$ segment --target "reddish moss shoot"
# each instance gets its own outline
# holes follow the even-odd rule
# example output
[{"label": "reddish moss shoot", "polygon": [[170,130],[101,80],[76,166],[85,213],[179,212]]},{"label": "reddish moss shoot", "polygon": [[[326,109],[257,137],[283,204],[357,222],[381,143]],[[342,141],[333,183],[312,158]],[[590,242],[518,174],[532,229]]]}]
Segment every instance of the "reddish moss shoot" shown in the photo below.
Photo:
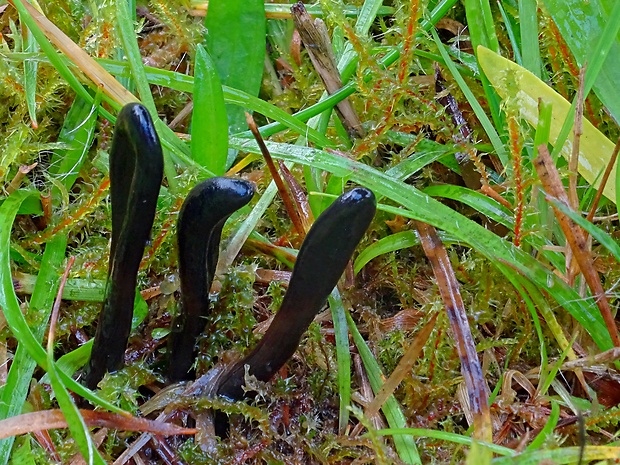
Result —
[{"label": "reddish moss shoot", "polygon": [[410,63],[413,50],[413,45],[415,41],[415,33],[418,20],[419,0],[411,0],[407,25],[407,31],[404,38],[403,45],[403,50],[400,59],[399,82],[404,83],[408,75],[409,63]]},{"label": "reddish moss shoot", "polygon": [[40,244],[45,243],[57,234],[75,224],[94,209],[100,202],[107,193],[110,181],[108,177],[105,177],[94,194],[88,198],[87,202],[78,208],[73,215],[71,215],[63,220],[57,225],[51,229],[46,230],[41,234],[35,237],[32,241],[35,244]]},{"label": "reddish moss shoot", "polygon": [[520,139],[519,127],[515,116],[509,116],[509,126],[510,148],[512,156],[515,187],[516,206],[515,217],[514,239],[513,241],[515,246],[519,247],[520,245],[522,234],[523,210],[524,206],[523,183],[521,166],[522,160],[521,153],[522,147]]}]

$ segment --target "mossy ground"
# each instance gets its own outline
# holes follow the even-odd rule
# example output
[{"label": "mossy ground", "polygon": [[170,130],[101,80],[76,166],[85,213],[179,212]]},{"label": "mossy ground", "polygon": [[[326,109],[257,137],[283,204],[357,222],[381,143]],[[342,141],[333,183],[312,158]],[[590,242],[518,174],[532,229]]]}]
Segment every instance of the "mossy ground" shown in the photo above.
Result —
[{"label": "mossy ground", "polygon": [[[113,125],[99,117],[74,183],[68,187],[54,168],[72,148],[72,139],[61,132],[77,96],[41,52],[28,52],[16,10],[10,7],[0,14],[0,178],[6,190],[21,166],[37,163],[18,186],[51,197],[51,212],[23,212],[13,224],[11,264],[15,277],[39,274],[45,241],[56,234],[67,235],[67,256],[77,257],[70,276],[77,283],[102,283],[107,273],[111,219],[106,187],[107,159]],[[163,463],[161,456],[186,463],[400,463],[393,441],[372,434],[356,437],[347,434],[360,421],[375,430],[386,427],[383,416],[362,417],[369,383],[355,344],[351,341],[352,411],[346,434],[338,434],[339,408],[338,366],[332,319],[327,309],[309,328],[295,356],[272,382],[254,386],[260,394],[252,401],[231,405],[212,400],[177,400],[178,422],[215,406],[230,414],[231,431],[207,453],[192,438],[155,439],[138,453],[144,463]],[[413,8],[426,12],[427,2],[397,0],[385,3],[394,12],[376,18],[367,36],[356,36],[351,29],[354,19],[345,17],[337,1],[320,2],[337,52],[347,38],[360,60],[353,78],[358,90],[350,98],[368,133],[361,139],[348,139],[334,115],[324,133],[342,153],[384,172],[395,167],[430,143],[449,154],[459,151],[475,154],[478,177],[500,179],[501,195],[516,210],[519,195],[530,195],[534,181],[531,165],[524,161],[524,171],[533,178],[522,180],[504,176],[493,155],[487,155],[490,144],[461,91],[442,67],[446,83],[474,136],[464,141],[446,109],[438,101],[433,79],[437,47],[428,34],[416,38],[408,28]],[[471,419],[462,392],[461,362],[433,273],[419,245],[380,254],[341,288],[343,302],[386,376],[394,371],[418,331],[438,312],[435,327],[414,367],[394,392],[408,426],[469,436]],[[495,443],[520,450],[545,427],[551,413],[550,399],[559,402],[566,426],[553,430],[538,447],[548,449],[585,443],[566,399],[588,398],[572,374],[558,378],[556,389],[537,397],[527,389],[539,385],[535,373],[541,364],[541,343],[551,359],[563,354],[551,330],[543,324],[544,342],[535,337],[533,317],[521,295],[482,254],[456,242],[448,242],[450,259],[456,274],[488,388],[496,394],[491,408]],[[148,305],[130,339],[126,368],[104,380],[98,395],[133,413],[165,385],[166,330],[177,307],[175,222],[182,200],[201,175],[193,168],[177,166],[177,190],[163,186],[152,236],[138,280]],[[213,299],[213,313],[198,344],[200,351],[195,363],[198,376],[251,347],[261,336],[255,332],[278,308],[286,287],[257,280],[259,270],[290,270],[276,255],[257,251],[250,241],[218,281]],[[145,65],[191,74],[193,53],[205,34],[202,18],[186,2],[153,0],[138,7],[138,41]],[[270,19],[267,64],[259,97],[292,114],[316,103],[324,89],[305,51],[295,52],[290,19]],[[114,2],[42,2],[45,15],[94,58],[118,59],[122,44],[114,26],[117,17]],[[577,67],[551,18],[540,10],[541,58],[557,92],[571,98],[577,86]],[[64,300],[55,336],[55,358],[60,358],[93,337],[99,303]],[[14,459],[27,447],[33,463],[51,463],[53,456],[68,464],[77,449],[68,430],[53,430],[46,434],[18,439],[14,447]],[[277,198],[258,222],[255,230],[281,253],[298,245],[290,220]],[[614,441],[619,412],[587,400],[586,443],[607,444]],[[434,185],[465,183],[446,156],[419,169],[405,181],[421,190]],[[391,235],[416,230],[412,220],[380,210],[358,250],[362,250]],[[465,459],[468,448],[442,440],[419,438],[417,444],[423,463],[458,463]],[[191,100],[189,93],[152,85],[151,89],[160,118],[170,124]],[[41,410],[58,407],[41,368],[34,371],[25,410]],[[467,24],[463,5],[457,4],[444,19],[441,35],[453,51],[472,52],[466,32],[455,36],[446,24]],[[596,395],[606,400],[606,407],[617,405],[618,376],[611,368],[603,374],[587,374]],[[111,464],[139,434],[108,430],[99,449]],[[586,100],[585,115],[613,141],[619,130],[594,96]],[[596,262],[606,289],[618,282],[618,264],[604,249],[596,247]],[[553,308],[562,326],[589,354],[597,351],[595,345],[564,310]],[[24,64],[28,58],[37,61],[35,102],[37,129],[29,116]],[[377,59],[407,39],[415,40],[404,64],[383,70]],[[260,197],[272,179],[260,160],[249,164],[240,175],[255,182]],[[466,57],[459,63],[468,85],[485,109],[489,108],[482,85]],[[524,207],[524,235],[546,235],[545,225],[535,224],[537,204],[529,201]],[[501,228],[458,200],[446,204],[495,232]],[[0,336],[6,346],[4,375],[18,344],[10,328],[4,324]],[[333,193],[347,181],[317,170],[311,175]],[[502,50],[511,51],[511,41],[498,10],[492,6]],[[273,141],[294,144],[299,137],[290,130],[272,136]],[[596,216],[614,215],[616,206],[608,202],[600,207]],[[173,127],[179,134],[191,131],[189,116]],[[600,222],[610,235],[617,237],[615,218]],[[224,229],[224,241],[243,220],[237,217]],[[29,294],[19,294],[28,320],[38,317],[28,312]],[[295,167],[293,173],[303,187],[309,172]],[[523,123],[516,136],[526,140],[530,131]],[[502,2],[513,15],[512,2]],[[509,371],[515,382],[505,384]],[[257,115],[259,125],[268,121]],[[399,206],[383,198],[385,205]]]}]

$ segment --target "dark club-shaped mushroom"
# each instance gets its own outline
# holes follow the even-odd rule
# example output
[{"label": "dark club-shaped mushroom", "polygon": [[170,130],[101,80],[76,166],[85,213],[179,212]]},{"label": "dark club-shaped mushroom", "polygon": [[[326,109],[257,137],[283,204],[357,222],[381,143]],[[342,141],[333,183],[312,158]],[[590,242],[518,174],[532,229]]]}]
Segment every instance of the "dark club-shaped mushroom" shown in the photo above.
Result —
[{"label": "dark club-shaped mushroom", "polygon": [[336,285],[355,249],[373,218],[376,210],[376,202],[373,192],[364,188],[356,188],[342,195],[320,215],[308,233],[299,251],[287,291],[283,300],[281,307],[267,331],[256,347],[244,358],[232,366],[220,377],[216,390],[217,394],[232,400],[241,400],[244,396],[245,372],[247,364],[249,374],[254,376],[260,381],[268,381],[286,362],[294,353],[302,336]]},{"label": "dark club-shaped mushroom", "polygon": [[109,267],[104,301],[100,315],[90,360],[86,369],[84,380],[85,385],[91,389],[95,388],[106,372],[118,370],[123,364],[123,358],[131,327],[137,275],[138,270],[154,219],[158,194],[163,176],[163,158],[161,145],[150,116],[145,107],[136,103],[125,105],[118,115],[109,157],[110,163],[110,193],[112,208],[112,234]]},{"label": "dark club-shaped mushroom", "polygon": [[181,311],[173,322],[169,339],[170,362],[169,367],[169,377],[173,382],[189,378],[189,373],[193,360],[193,355],[196,338],[204,329],[206,322],[205,318],[209,312],[209,291],[213,280],[219,253],[219,245],[224,224],[231,214],[248,203],[254,194],[253,185],[247,181],[218,177],[206,180],[195,186],[185,200],[179,215],[177,235],[179,254],[179,270],[181,286]]}]

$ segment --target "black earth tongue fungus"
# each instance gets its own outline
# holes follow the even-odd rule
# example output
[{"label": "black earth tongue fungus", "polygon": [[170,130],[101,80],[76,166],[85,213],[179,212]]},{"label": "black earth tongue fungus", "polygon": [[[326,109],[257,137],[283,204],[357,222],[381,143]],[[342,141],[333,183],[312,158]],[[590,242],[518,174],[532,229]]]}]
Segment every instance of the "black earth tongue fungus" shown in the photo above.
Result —
[{"label": "black earth tongue fungus", "polygon": [[284,365],[295,352],[302,336],[338,282],[356,247],[373,219],[376,208],[375,196],[370,190],[363,188],[356,188],[343,194],[319,216],[308,233],[299,251],[288,288],[279,311],[262,339],[250,354],[235,364],[220,377],[215,392],[219,395],[233,401],[241,400],[245,395],[243,387],[245,383],[245,366],[248,365],[248,374],[254,376],[260,381],[267,382]]},{"label": "black earth tongue fungus", "polygon": [[84,377],[84,384],[94,390],[107,371],[112,372],[122,367],[124,355],[131,327],[138,269],[150,234],[155,215],[157,199],[163,176],[163,156],[160,142],[149,114],[145,107],[136,103],[131,103],[122,108],[118,115],[109,157],[110,163],[110,193],[112,208],[112,237],[105,297],[99,319],[91,355]]},{"label": "black earth tongue fungus", "polygon": [[179,270],[181,286],[181,307],[179,315],[173,321],[169,338],[169,350],[170,354],[168,375],[172,382],[191,378],[190,368],[193,363],[193,355],[197,336],[204,330],[206,322],[205,318],[209,312],[209,293],[216,268],[219,252],[219,245],[223,226],[230,215],[248,203],[254,195],[254,186],[246,181],[220,177],[213,177],[194,187],[185,200],[179,215],[177,233],[179,253]]}]

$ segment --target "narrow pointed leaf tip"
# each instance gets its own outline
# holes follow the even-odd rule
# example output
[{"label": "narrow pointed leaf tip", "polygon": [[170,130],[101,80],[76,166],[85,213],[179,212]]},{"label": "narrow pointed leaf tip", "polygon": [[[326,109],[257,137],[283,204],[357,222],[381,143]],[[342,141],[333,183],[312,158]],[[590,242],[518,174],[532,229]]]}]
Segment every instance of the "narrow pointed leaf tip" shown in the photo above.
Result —
[{"label": "narrow pointed leaf tip", "polygon": [[376,200],[374,194],[366,188],[356,188],[342,195],[320,215],[310,230],[300,249],[286,294],[281,307],[265,335],[250,354],[235,364],[221,377],[217,393],[222,396],[234,400],[244,398],[245,366],[249,367],[249,373],[261,381],[268,381],[288,360],[294,353],[302,336],[338,282],[356,247],[373,219],[376,209]]}]

